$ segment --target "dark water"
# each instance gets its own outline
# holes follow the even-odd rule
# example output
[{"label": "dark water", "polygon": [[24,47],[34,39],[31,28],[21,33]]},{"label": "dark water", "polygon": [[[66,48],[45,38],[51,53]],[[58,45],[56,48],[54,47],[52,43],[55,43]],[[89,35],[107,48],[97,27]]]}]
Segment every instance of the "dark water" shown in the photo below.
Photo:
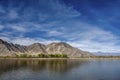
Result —
[{"label": "dark water", "polygon": [[73,60],[67,59],[69,60],[0,60],[0,80],[120,80],[120,60]]}]

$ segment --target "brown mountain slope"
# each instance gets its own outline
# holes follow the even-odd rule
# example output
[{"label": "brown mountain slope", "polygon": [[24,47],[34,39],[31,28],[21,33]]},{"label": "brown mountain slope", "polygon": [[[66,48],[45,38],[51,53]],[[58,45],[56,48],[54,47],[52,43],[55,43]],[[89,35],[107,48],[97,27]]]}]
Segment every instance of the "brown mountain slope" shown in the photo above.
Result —
[{"label": "brown mountain slope", "polygon": [[46,50],[46,46],[42,44],[38,43],[35,43],[27,47],[28,52],[33,54],[34,52],[34,54],[47,53]]},{"label": "brown mountain slope", "polygon": [[4,42],[1,38],[0,41],[0,56],[8,55],[12,55],[21,53],[25,53],[35,55],[37,55],[41,53],[46,54],[65,54],[69,57],[83,57],[90,56],[94,56],[94,55],[88,52],[83,51],[77,48],[73,47],[70,45],[66,43],[62,42],[56,43],[52,43],[46,46],[46,45],[38,43],[35,43],[31,45],[27,46],[23,46],[16,44],[9,43],[5,41]]},{"label": "brown mountain slope", "polygon": [[26,51],[26,47],[25,46],[21,46],[16,44],[15,45],[11,43],[9,43],[5,41],[4,42],[1,38],[0,40],[0,55],[11,55],[15,53],[24,53]]},{"label": "brown mountain slope", "polygon": [[46,50],[48,53],[57,54],[57,53],[62,54],[66,54],[70,57],[80,57],[83,56],[81,57],[85,56],[83,57],[88,56],[93,56],[91,53],[83,51],[73,47],[68,44],[63,42],[58,42],[60,43],[52,43],[48,45]]}]

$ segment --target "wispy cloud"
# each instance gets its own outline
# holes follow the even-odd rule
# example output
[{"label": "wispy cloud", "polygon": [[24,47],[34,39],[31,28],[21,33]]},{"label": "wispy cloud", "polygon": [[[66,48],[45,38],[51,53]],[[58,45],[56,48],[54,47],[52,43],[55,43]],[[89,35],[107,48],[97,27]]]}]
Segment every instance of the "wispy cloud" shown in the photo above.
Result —
[{"label": "wispy cloud", "polygon": [[27,32],[26,28],[25,28],[21,25],[11,25],[11,28],[15,31],[23,32]]},{"label": "wispy cloud", "polygon": [[[12,42],[16,44],[27,45],[29,45],[33,43],[38,42],[47,44],[52,42],[56,42],[63,41],[68,43],[75,47],[88,51],[95,52],[99,51],[106,52],[120,52],[119,47],[120,49],[120,47],[118,44],[120,43],[119,38],[120,37],[114,33],[116,32],[114,32],[109,29],[104,29],[104,26],[108,25],[111,21],[109,18],[105,19],[106,17],[104,18],[103,14],[99,14],[97,13],[100,12],[96,10],[92,8],[93,9],[87,10],[91,12],[86,14],[85,13],[84,11],[83,13],[78,10],[73,7],[75,6],[67,5],[63,2],[65,1],[57,0],[35,0],[33,6],[33,2],[28,0],[21,0],[18,6],[13,5],[17,3],[13,2],[9,2],[11,6],[2,6],[1,2],[0,5],[0,24],[1,22],[0,29],[0,38]],[[99,24],[92,24],[92,18],[97,18],[96,23],[98,19]],[[85,20],[86,18],[90,18],[89,22]],[[109,27],[111,28],[110,24]],[[84,19],[84,20],[81,19],[85,18]],[[118,18],[118,13],[117,16]]]},{"label": "wispy cloud", "polygon": [[[62,42],[60,40],[56,40],[54,39],[48,40],[40,38],[32,39],[33,38],[24,37],[18,38],[20,37],[16,38],[10,41],[15,44],[27,45],[30,45],[34,43],[41,43],[46,45],[51,43],[54,42]],[[5,38],[4,38],[4,39],[8,40]]]},{"label": "wispy cloud", "polygon": [[59,36],[63,34],[64,33],[54,30],[56,31],[48,31],[48,34],[46,35],[51,36]]},{"label": "wispy cloud", "polygon": [[110,31],[106,31],[99,28],[94,28],[86,30],[81,33],[77,33],[76,35],[78,34],[80,35],[76,37],[72,36],[68,36],[72,38],[72,40],[68,41],[68,43],[74,46],[87,51],[94,52],[102,51],[103,52],[120,52],[119,47],[120,49],[120,46],[119,46],[115,44],[119,43],[119,38],[111,32]]}]

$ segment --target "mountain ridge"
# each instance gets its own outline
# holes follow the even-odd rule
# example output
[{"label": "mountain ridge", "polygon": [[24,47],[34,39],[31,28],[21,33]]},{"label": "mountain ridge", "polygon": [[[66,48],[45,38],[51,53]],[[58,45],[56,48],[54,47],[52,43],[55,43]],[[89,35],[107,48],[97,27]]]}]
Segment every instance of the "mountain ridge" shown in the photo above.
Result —
[{"label": "mountain ridge", "polygon": [[28,46],[25,46],[17,44],[9,43],[1,39],[0,40],[0,56],[12,55],[19,54],[17,55],[22,54],[24,54],[37,55],[41,53],[46,54],[65,54],[69,57],[84,57],[95,56],[91,53],[86,51],[83,51],[77,48],[73,47],[70,45],[64,42],[54,42],[47,45],[45,45],[41,43],[34,43]]}]

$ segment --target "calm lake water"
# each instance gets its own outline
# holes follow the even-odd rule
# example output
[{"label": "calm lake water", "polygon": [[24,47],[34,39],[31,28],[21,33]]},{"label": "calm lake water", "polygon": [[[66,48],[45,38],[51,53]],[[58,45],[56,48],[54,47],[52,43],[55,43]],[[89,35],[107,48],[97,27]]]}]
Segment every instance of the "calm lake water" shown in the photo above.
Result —
[{"label": "calm lake water", "polygon": [[82,59],[76,60],[69,59],[63,60],[64,59],[58,60],[24,60],[7,60],[3,59],[5,60],[0,60],[0,80],[120,80],[120,60],[80,60]]}]

